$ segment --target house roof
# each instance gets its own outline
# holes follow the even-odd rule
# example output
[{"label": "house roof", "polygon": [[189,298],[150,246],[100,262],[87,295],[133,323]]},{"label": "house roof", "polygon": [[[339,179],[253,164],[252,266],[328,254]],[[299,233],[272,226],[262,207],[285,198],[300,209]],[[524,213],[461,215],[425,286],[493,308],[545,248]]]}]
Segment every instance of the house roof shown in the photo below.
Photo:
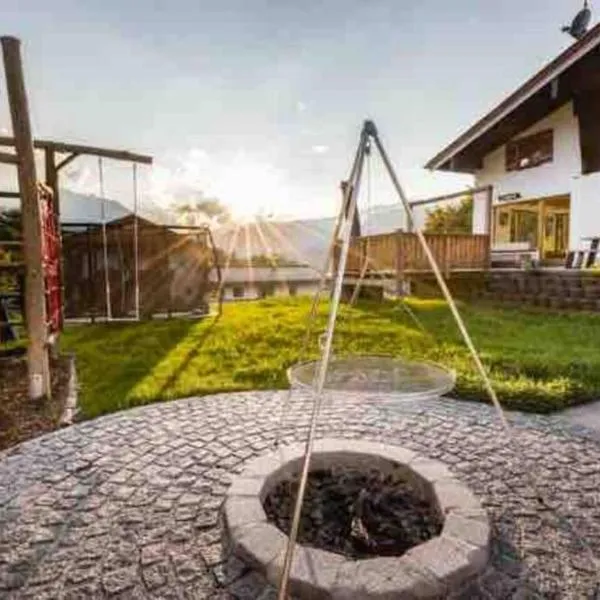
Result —
[{"label": "house roof", "polygon": [[[558,94],[551,92],[552,83],[582,59],[600,46],[600,22],[587,32],[585,36],[571,45],[563,52],[534,75],[514,92],[427,162],[424,168],[457,171],[474,171],[473,167],[468,165],[464,168],[454,164],[456,159],[467,150],[489,151],[505,142],[515,134],[514,128],[504,127],[504,133],[493,135],[493,130],[501,131],[501,124],[509,119],[536,95],[545,96],[535,104],[531,102],[526,111],[522,110],[522,122],[526,125],[531,125],[570,99],[564,93]],[[488,135],[487,143],[484,139]]]}]

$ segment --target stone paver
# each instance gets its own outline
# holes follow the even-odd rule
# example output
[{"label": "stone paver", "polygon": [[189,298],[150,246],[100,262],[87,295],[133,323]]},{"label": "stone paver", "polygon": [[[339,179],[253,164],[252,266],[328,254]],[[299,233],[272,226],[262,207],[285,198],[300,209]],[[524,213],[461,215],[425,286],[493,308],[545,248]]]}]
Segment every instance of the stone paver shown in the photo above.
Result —
[{"label": "stone paver", "polygon": [[560,418],[564,419],[565,421],[574,425],[583,426],[596,432],[598,439],[600,439],[600,401],[596,401],[585,405],[578,406],[565,410],[560,414]]},{"label": "stone paver", "polygon": [[[273,591],[262,578],[232,556],[223,533],[222,504],[229,485],[246,461],[272,447],[284,392],[258,392],[205,397],[140,408],[77,425],[26,443],[0,458],[0,598],[130,598],[273,599]],[[581,427],[574,431],[558,419],[516,415],[521,450],[516,454],[487,406],[449,401],[401,404],[396,410],[380,408],[371,398],[346,396],[324,404],[319,436],[377,441],[398,445],[445,464],[478,495],[492,520],[492,560],[484,574],[453,598],[538,598],[575,599],[596,597],[600,546],[600,444]],[[310,399],[296,395],[285,426],[284,442],[300,441],[306,433]],[[551,508],[539,502],[538,490]]]}]

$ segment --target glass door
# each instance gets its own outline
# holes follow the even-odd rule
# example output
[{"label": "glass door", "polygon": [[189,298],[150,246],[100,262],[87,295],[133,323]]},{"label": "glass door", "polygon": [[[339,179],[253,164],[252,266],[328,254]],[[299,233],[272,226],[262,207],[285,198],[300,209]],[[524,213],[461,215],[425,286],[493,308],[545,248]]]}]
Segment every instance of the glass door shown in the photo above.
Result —
[{"label": "glass door", "polygon": [[532,248],[537,248],[538,226],[538,213],[530,210],[513,209],[511,215],[511,221],[510,242],[528,242]]},{"label": "glass door", "polygon": [[569,213],[555,213],[555,229],[556,233],[555,238],[555,252],[565,256],[568,249],[569,243],[568,244],[569,224]]}]

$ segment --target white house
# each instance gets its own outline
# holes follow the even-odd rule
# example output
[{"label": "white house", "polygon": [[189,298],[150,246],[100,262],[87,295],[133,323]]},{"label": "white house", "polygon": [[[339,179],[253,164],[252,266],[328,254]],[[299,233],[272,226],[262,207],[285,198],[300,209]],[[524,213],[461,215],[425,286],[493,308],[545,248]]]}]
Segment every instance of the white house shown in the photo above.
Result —
[{"label": "white house", "polygon": [[429,161],[425,168],[474,174],[478,190],[474,195],[473,233],[490,233],[493,248],[530,246],[544,262],[562,261],[567,251],[589,248],[590,238],[600,237],[600,23],[543,68],[507,98]]},{"label": "white house", "polygon": [[223,297],[224,301],[251,300],[273,296],[313,295],[318,289],[320,281],[320,275],[311,267],[278,267],[274,268],[256,267],[233,267],[223,272]]}]

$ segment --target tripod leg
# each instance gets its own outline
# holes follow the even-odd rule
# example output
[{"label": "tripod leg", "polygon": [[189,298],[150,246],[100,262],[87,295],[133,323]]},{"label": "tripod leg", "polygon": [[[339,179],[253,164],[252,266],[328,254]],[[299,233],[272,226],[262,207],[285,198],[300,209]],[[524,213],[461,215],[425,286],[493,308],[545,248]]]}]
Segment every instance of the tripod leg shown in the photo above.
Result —
[{"label": "tripod leg", "polygon": [[389,158],[379,138],[376,129],[373,133],[373,139],[396,191],[405,209],[409,223],[414,230],[417,236],[443,294],[448,304],[462,336],[467,346],[492,402],[506,431],[509,431],[508,423],[486,370],[476,349],[460,313],[445,281],[438,264],[421,230],[415,227],[414,219],[409,201],[400,183]]},{"label": "tripod leg", "polygon": [[300,521],[301,513],[309,470],[317,423],[320,412],[324,387],[331,354],[335,325],[341,297],[343,280],[350,243],[353,219],[356,208],[362,170],[364,162],[365,150],[368,139],[366,134],[363,130],[359,147],[355,184],[347,187],[350,195],[349,202],[349,214],[344,225],[342,250],[337,268],[336,277],[325,342],[316,380],[316,390],[309,430],[306,442],[303,464],[289,537],[287,544],[285,557],[278,595],[278,600],[286,600],[290,573]]}]

